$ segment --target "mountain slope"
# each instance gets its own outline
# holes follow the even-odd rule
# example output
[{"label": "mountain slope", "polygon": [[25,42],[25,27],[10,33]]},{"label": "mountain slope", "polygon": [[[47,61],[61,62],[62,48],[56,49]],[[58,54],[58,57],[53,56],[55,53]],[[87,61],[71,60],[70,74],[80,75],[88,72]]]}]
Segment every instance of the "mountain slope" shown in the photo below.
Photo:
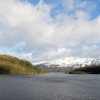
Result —
[{"label": "mountain slope", "polygon": [[7,55],[0,55],[0,74],[36,74],[43,73],[47,72],[43,70],[36,67],[29,62],[25,60],[19,59],[15,57]]},{"label": "mountain slope", "polygon": [[50,68],[51,67],[68,67],[77,68],[86,66],[90,66],[99,65],[100,63],[100,59],[90,58],[86,58],[72,57],[67,57],[65,58],[51,61],[47,61],[36,63],[35,64],[36,66],[41,68],[46,67]]},{"label": "mountain slope", "polygon": [[68,73],[71,74],[100,74],[100,65],[97,66],[96,66],[88,67],[89,66],[86,67],[78,68]]}]

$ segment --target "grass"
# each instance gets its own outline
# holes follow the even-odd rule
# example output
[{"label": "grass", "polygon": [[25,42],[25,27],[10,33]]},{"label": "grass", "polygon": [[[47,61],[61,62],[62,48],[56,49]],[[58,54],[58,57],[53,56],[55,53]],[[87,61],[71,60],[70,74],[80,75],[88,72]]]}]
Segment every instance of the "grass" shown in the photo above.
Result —
[{"label": "grass", "polygon": [[69,74],[88,74],[86,72],[80,71],[73,71],[69,72]]},{"label": "grass", "polygon": [[0,55],[0,74],[37,74],[46,73],[46,71],[42,69],[40,69],[31,64],[30,62],[25,60],[19,59],[15,57],[7,55]]},{"label": "grass", "polygon": [[88,66],[80,68],[78,68],[68,73],[71,74],[100,74],[100,65],[96,66]]}]

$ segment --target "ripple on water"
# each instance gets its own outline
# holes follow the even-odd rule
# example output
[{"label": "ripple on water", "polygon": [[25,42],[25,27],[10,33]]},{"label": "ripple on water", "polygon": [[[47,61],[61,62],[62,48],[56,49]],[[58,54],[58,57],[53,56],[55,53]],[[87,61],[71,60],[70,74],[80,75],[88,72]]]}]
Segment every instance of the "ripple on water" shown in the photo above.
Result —
[{"label": "ripple on water", "polygon": [[51,74],[33,75],[0,75],[0,100],[100,100],[100,95],[99,97],[100,91],[100,75],[69,75],[61,73],[51,73]]}]

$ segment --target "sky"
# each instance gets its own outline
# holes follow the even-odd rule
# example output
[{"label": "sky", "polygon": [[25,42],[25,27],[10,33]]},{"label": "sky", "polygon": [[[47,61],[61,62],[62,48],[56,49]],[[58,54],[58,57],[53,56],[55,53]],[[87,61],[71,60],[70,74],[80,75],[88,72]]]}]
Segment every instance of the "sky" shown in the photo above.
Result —
[{"label": "sky", "polygon": [[0,54],[5,54],[15,56],[22,59],[25,59],[33,63],[44,61],[48,61],[67,57],[72,57],[96,58],[100,58],[100,0],[0,0]]}]

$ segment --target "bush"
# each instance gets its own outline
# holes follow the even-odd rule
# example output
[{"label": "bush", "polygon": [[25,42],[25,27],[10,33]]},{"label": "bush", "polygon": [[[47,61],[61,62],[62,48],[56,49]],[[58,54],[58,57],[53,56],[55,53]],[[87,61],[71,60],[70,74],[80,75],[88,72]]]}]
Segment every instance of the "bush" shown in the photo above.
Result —
[{"label": "bush", "polygon": [[3,65],[0,65],[0,74],[9,74],[10,72],[10,68],[7,67]]}]

